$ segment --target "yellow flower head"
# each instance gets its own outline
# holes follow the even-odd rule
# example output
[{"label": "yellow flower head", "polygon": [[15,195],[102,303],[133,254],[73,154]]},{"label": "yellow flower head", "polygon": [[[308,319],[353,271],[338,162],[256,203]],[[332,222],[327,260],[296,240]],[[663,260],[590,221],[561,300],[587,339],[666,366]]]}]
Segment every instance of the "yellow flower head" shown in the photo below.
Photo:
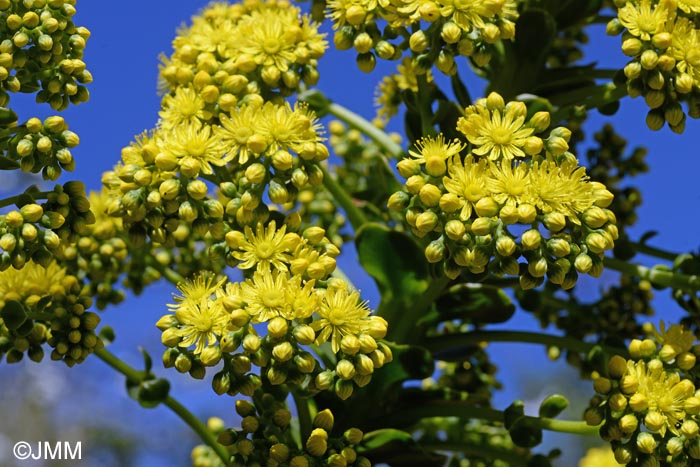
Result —
[{"label": "yellow flower head", "polygon": [[685,18],[678,18],[674,25],[672,33],[672,40],[671,47],[669,51],[676,61],[676,67],[680,72],[689,74],[693,79],[696,86],[700,85],[700,33],[692,21]]},{"label": "yellow flower head", "polygon": [[474,207],[478,201],[490,195],[486,186],[486,180],[488,176],[488,166],[485,159],[480,159],[477,161],[469,154],[462,163],[460,155],[457,155],[448,161],[448,175],[443,178],[443,183],[447,192],[454,194],[458,199],[461,207],[460,216],[460,220],[465,221],[471,217]]},{"label": "yellow flower head", "polygon": [[89,195],[90,208],[95,216],[95,222],[89,226],[93,236],[98,239],[109,239],[114,237],[117,232],[122,230],[122,219],[118,217],[113,217],[108,214],[108,208],[113,199],[110,192],[107,188],[103,188],[100,192],[91,191]]},{"label": "yellow flower head", "polygon": [[277,105],[267,102],[263,107],[259,118],[260,126],[259,130],[269,142],[268,151],[273,152],[281,149],[299,152],[304,151],[306,145],[314,145],[322,141],[320,135],[321,127],[313,111],[305,104],[296,104],[293,109],[288,103]]},{"label": "yellow flower head", "polygon": [[535,206],[544,213],[557,212],[569,217],[575,223],[580,223],[577,214],[592,206],[596,200],[592,187],[588,182],[584,167],[579,167],[575,161],[568,161],[559,165],[551,159],[533,163],[530,170],[529,180],[524,197],[525,201]]},{"label": "yellow flower head", "polygon": [[662,32],[664,29],[667,21],[672,20],[675,10],[668,0],[661,0],[656,6],[652,6],[652,0],[628,1],[623,8],[619,8],[618,15],[621,24],[629,31],[629,33],[646,41],[650,40],[652,35]]},{"label": "yellow flower head", "polygon": [[53,260],[46,268],[30,260],[20,269],[9,268],[4,271],[0,272],[0,300],[21,300],[30,296],[35,295],[41,297],[49,295],[53,296],[66,294],[64,282],[67,277],[65,268],[61,267]]},{"label": "yellow flower head", "polygon": [[486,184],[488,189],[493,197],[499,204],[517,206],[525,192],[529,178],[529,165],[524,163],[516,163],[513,161],[503,160],[499,162],[490,162],[489,165],[491,177],[487,179]]},{"label": "yellow flower head", "polygon": [[159,124],[161,128],[171,130],[183,125],[187,125],[200,122],[199,121],[205,120],[205,103],[201,96],[191,87],[178,87],[173,94],[169,94],[164,97],[161,104],[161,111],[159,112],[160,120]]},{"label": "yellow flower head", "polygon": [[676,354],[679,354],[690,351],[696,340],[694,333],[680,325],[674,324],[667,329],[666,328],[665,322],[661,321],[658,331],[655,327],[653,330],[653,335],[657,343],[663,346],[667,345],[672,347],[675,350]]},{"label": "yellow flower head", "polygon": [[328,17],[332,20],[334,29],[338,29],[346,24],[357,26],[363,23],[367,19],[372,18],[377,7],[377,0],[330,0],[327,2],[328,10]]},{"label": "yellow flower head", "polygon": [[616,460],[612,450],[609,446],[603,446],[601,447],[595,447],[588,449],[584,457],[579,462],[578,467],[619,467],[620,465]]},{"label": "yellow flower head", "polygon": [[475,147],[472,152],[476,155],[487,156],[491,160],[505,159],[509,160],[515,157],[524,157],[526,153],[523,149],[528,139],[534,132],[533,128],[525,126],[526,108],[524,104],[516,102],[510,102],[504,106],[491,106],[491,102],[503,102],[502,98],[493,92],[488,98],[478,101],[476,105],[468,107],[465,111],[466,115],[458,120],[457,127]]},{"label": "yellow flower head", "polygon": [[695,394],[695,388],[692,382],[686,379],[681,380],[678,373],[666,372],[660,360],[653,360],[648,363],[642,360],[636,362],[628,360],[626,376],[630,375],[637,383],[636,391],[629,395],[644,399],[649,413],[659,413],[666,423],[660,427],[648,427],[651,431],[658,432],[664,437],[667,429],[677,436],[679,435],[678,428],[685,418],[684,401]]},{"label": "yellow flower head", "polygon": [[223,166],[228,160],[222,155],[226,153],[224,143],[216,132],[212,132],[212,127],[198,122],[193,122],[174,128],[170,131],[161,130],[158,134],[158,142],[163,151],[169,153],[178,160],[181,171],[188,171],[190,175],[196,176],[200,172],[207,174],[213,174],[212,166]]},{"label": "yellow flower head", "polygon": [[333,352],[339,352],[341,338],[346,335],[357,335],[367,328],[370,311],[366,302],[361,302],[359,292],[349,288],[346,283],[341,287],[330,287],[323,294],[317,313],[320,319],[314,320],[310,325],[317,334],[316,343],[319,345],[330,340]]},{"label": "yellow flower head", "polygon": [[484,17],[488,17],[492,16],[492,11],[490,7],[491,2],[480,0],[440,0],[441,10],[442,17],[451,17],[452,21],[465,31],[469,32],[473,29],[478,28],[483,28],[485,24]]},{"label": "yellow flower head", "polygon": [[201,273],[191,281],[187,281],[177,285],[182,296],[174,296],[176,304],[168,304],[168,308],[175,313],[179,325],[175,333],[183,339],[178,345],[182,347],[188,347],[195,345],[195,354],[201,353],[204,348],[214,345],[225,330],[229,322],[229,315],[221,301],[214,298],[215,293],[225,281],[225,277],[217,282],[212,275]]},{"label": "yellow flower head", "polygon": [[245,309],[252,317],[254,323],[266,322],[279,316],[289,320],[308,317],[316,310],[318,298],[314,289],[314,280],[303,283],[301,276],[295,275],[291,277],[287,271],[278,271],[260,270],[255,272],[252,278],[245,281],[240,287],[241,298],[244,304]]},{"label": "yellow flower head", "polygon": [[700,13],[700,0],[677,0],[677,7],[681,10],[686,13],[696,13],[694,14]]},{"label": "yellow flower head", "polygon": [[456,139],[446,144],[443,134],[440,134],[436,137],[425,137],[416,143],[417,151],[409,150],[409,154],[420,164],[425,164],[427,173],[432,176],[437,177],[443,176],[447,168],[445,161],[459,154],[465,145]]},{"label": "yellow flower head", "polygon": [[264,136],[259,133],[260,119],[260,105],[244,105],[232,111],[230,116],[223,114],[219,115],[221,127],[217,127],[215,131],[224,143],[227,149],[226,158],[233,161],[237,158],[239,164],[244,164],[248,161],[250,157],[257,157],[261,151],[267,149],[267,141]]},{"label": "yellow flower head", "polygon": [[268,270],[272,267],[279,270],[286,271],[292,258],[289,253],[301,241],[299,236],[294,233],[286,233],[286,224],[277,229],[274,219],[266,227],[261,223],[257,224],[255,232],[247,225],[244,230],[244,236],[239,232],[232,233],[237,244],[232,256],[243,262],[237,266],[242,269],[249,269],[255,267],[259,270]]}]

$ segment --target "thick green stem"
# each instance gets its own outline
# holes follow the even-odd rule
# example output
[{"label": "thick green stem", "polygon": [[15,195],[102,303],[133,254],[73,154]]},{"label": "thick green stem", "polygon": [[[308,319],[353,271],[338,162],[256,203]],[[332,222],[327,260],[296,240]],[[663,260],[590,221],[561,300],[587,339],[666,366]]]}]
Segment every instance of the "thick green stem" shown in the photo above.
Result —
[{"label": "thick green stem", "polygon": [[469,456],[484,457],[489,459],[505,461],[510,467],[524,467],[528,465],[528,459],[525,457],[513,451],[482,445],[473,445],[460,442],[448,442],[419,443],[421,447],[427,450],[434,451],[450,451],[463,453]]},{"label": "thick green stem", "polygon": [[653,284],[662,287],[667,287],[689,291],[696,291],[700,290],[700,276],[679,274],[657,267],[648,268],[648,267],[630,263],[613,258],[605,257],[605,264],[606,268],[618,271],[626,275],[632,276],[647,280]]},{"label": "thick green stem", "polygon": [[304,398],[293,392],[292,393],[293,399],[297,410],[297,414],[299,418],[300,438],[300,449],[303,449],[305,442],[311,434],[312,428],[311,405],[313,401],[308,398]]},{"label": "thick green stem", "polygon": [[[452,334],[430,337],[425,340],[423,346],[432,352],[436,353],[467,346],[477,345],[484,342],[505,342],[538,344],[566,349],[576,352],[586,353],[599,344],[588,343],[572,337],[560,336],[524,331],[474,331],[464,333]],[[622,348],[603,346],[604,352],[612,354],[626,355],[626,350]]]},{"label": "thick green stem", "polygon": [[345,123],[352,128],[359,130],[387,152],[389,157],[396,159],[401,159],[404,154],[403,148],[397,143],[385,132],[361,116],[342,106],[336,103],[330,103],[326,109],[327,112]]},{"label": "thick green stem", "polygon": [[322,168],[323,172],[323,184],[333,196],[340,205],[344,209],[353,228],[356,231],[364,224],[368,222],[364,214],[354,202],[350,195],[348,193],[325,168]]},{"label": "thick green stem", "polygon": [[[169,396],[162,402],[168,407],[186,423],[200,438],[204,443],[211,447],[226,466],[230,460],[230,456],[225,447],[217,442],[214,436],[200,420],[195,416],[184,406],[172,396]],[[147,372],[137,370],[132,367],[107,350],[105,349],[97,349],[94,354],[114,369],[126,376],[127,380],[136,383],[142,382],[147,375]]]},{"label": "thick green stem", "polygon": [[13,205],[20,201],[20,197],[22,197],[26,195],[30,195],[34,200],[42,199],[46,199],[50,193],[54,193],[51,190],[46,192],[30,192],[10,197],[0,200],[0,208],[1,208]]},{"label": "thick green stem", "polygon": [[433,118],[431,105],[432,103],[428,94],[429,88],[426,74],[419,74],[417,78],[418,91],[417,96],[419,112],[421,123],[422,136],[431,136],[435,134],[435,129],[433,125]]},{"label": "thick green stem", "polygon": [[631,243],[631,244],[635,251],[638,253],[670,261],[674,261],[679,254],[674,252],[671,252],[654,247],[648,245],[644,243],[635,243]]},{"label": "thick green stem", "polygon": [[603,85],[596,85],[558,94],[550,98],[551,102],[561,108],[552,114],[551,122],[555,123],[565,118],[569,110],[568,107],[572,105],[584,105],[588,109],[600,107],[617,101],[627,95],[627,91],[625,86],[618,86],[611,82]]},{"label": "thick green stem", "polygon": [[[475,407],[467,402],[457,401],[442,401],[424,404],[415,407],[403,409],[400,413],[388,417],[383,421],[388,426],[395,422],[406,424],[425,418],[440,417],[456,417],[464,419],[476,419],[504,423],[504,412],[495,409],[484,407]],[[581,435],[598,435],[600,426],[590,426],[585,421],[563,420],[526,416],[525,417],[533,426],[544,430]]]},{"label": "thick green stem", "polygon": [[418,300],[405,309],[399,309],[395,310],[402,313],[401,316],[383,316],[390,324],[387,339],[402,344],[414,342],[418,337],[421,330],[416,324],[429,308],[442,293],[449,282],[449,278],[445,277],[441,277],[435,279],[422,294]]}]

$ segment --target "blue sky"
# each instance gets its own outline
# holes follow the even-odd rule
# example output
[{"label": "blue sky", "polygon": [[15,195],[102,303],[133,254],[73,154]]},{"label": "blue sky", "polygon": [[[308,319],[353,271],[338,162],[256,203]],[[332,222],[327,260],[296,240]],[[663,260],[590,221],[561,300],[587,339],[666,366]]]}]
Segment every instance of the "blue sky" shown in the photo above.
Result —
[{"label": "blue sky", "polygon": [[[117,3],[80,0],[77,5],[76,22],[89,28],[93,34],[88,42],[85,60],[96,81],[90,85],[91,101],[69,109],[64,115],[71,129],[80,135],[81,143],[73,152],[78,166],[74,174],[65,174],[61,180],[82,179],[90,189],[99,189],[101,173],[111,168],[119,159],[120,150],[137,134],[155,125],[160,99],[156,92],[159,55],[170,52],[176,29],[209,2],[176,0],[121,1]],[[634,236],[649,230],[660,231],[653,244],[681,252],[699,248],[697,234],[700,194],[697,185],[697,157],[693,138],[699,130],[698,122],[689,120],[684,135],[675,135],[666,128],[653,134],[644,123],[646,109],[643,100],[626,98],[614,119],[616,130],[630,142],[630,146],[644,145],[649,148],[648,162],[652,171],[637,178],[645,201],[639,211],[639,223],[632,231]],[[132,364],[139,365],[138,345],[144,346],[155,358],[157,371],[174,382],[173,393],[181,397],[202,417],[218,413],[232,423],[232,399],[215,396],[207,383],[194,381],[171,370],[161,370],[158,361],[163,348],[154,323],[162,314],[174,288],[166,283],[153,285],[140,297],[129,300],[122,306],[110,308],[103,313],[103,323],[115,328],[117,339],[112,350]],[[115,417],[123,417],[132,424],[136,435],[145,439],[153,434],[153,427],[164,423],[171,432],[179,422],[163,408],[148,412],[126,398],[122,378],[105,370],[103,364],[95,359],[71,370],[56,369],[69,386],[96,375],[102,380],[95,400],[76,400],[72,407],[65,398],[63,404],[79,412],[100,404]],[[373,115],[372,98],[375,85],[381,77],[380,69],[391,70],[394,64],[382,65],[369,76],[356,69],[354,53],[331,50],[320,64],[321,81],[318,86],[335,100],[368,117]],[[520,378],[547,364],[541,349],[502,344],[493,346],[494,360],[503,372],[501,378],[517,385]],[[626,61],[619,51],[619,38],[605,37],[599,27],[586,51],[605,67],[622,67]],[[354,265],[354,256],[348,255],[344,269],[374,305],[378,302],[371,280]],[[12,98],[21,119],[54,114],[48,106],[37,107],[30,97]],[[681,311],[666,297],[668,292],[658,292],[658,316],[678,317]],[[16,377],[33,363],[24,362],[14,367],[0,366],[0,379]],[[496,406],[503,407],[520,395],[516,386],[496,397]],[[509,325],[520,329],[535,326],[529,316],[519,313]],[[594,113],[586,126],[589,136],[608,120]],[[484,85],[463,70],[462,75],[468,79],[473,97]],[[139,465],[155,465],[153,457],[145,457]],[[8,401],[0,399],[0,419]],[[47,360],[43,365],[60,366]],[[71,390],[65,390],[66,398],[70,397]],[[573,418],[580,414],[568,413]]]}]

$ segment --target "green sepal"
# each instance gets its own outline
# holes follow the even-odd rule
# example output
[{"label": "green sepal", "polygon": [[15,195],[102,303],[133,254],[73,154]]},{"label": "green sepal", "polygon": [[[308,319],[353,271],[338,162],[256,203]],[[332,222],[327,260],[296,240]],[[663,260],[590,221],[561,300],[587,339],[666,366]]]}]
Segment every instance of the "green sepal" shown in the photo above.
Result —
[{"label": "green sepal", "polygon": [[561,395],[555,394],[544,399],[540,405],[539,409],[539,413],[540,417],[553,418],[557,416],[566,409],[569,405],[568,399]]},{"label": "green sepal", "polygon": [[5,306],[0,311],[0,318],[2,318],[5,325],[9,330],[17,330],[27,319],[27,314],[24,305],[18,301],[14,300],[9,300],[5,302]]},{"label": "green sepal", "polygon": [[104,342],[105,345],[108,345],[115,341],[116,335],[112,327],[110,326],[103,326],[100,331],[99,334],[100,339]]}]

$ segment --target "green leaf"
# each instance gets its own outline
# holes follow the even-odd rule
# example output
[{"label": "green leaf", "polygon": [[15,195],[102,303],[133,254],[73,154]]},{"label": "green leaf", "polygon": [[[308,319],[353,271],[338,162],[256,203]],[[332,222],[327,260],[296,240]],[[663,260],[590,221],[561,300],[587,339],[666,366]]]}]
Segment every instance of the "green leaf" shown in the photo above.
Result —
[{"label": "green leaf", "polygon": [[370,459],[373,465],[383,463],[396,467],[441,467],[446,460],[445,456],[423,450],[410,434],[397,429],[381,429],[365,434],[362,444],[358,448],[358,453]]},{"label": "green leaf", "polygon": [[392,231],[381,225],[369,223],[357,231],[356,244],[360,265],[374,278],[381,295],[381,301],[377,309],[377,314],[385,318],[389,323],[387,339],[402,342],[408,342],[405,337],[416,330],[415,322],[409,322],[403,317],[415,304],[418,299],[429,286],[430,278],[425,258],[422,250],[410,236],[400,232]]},{"label": "green leaf", "polygon": [[139,349],[143,357],[144,363],[144,370],[146,373],[150,373],[152,368],[152,359],[145,349],[139,345]]},{"label": "green leaf", "polygon": [[0,170],[15,170],[19,168],[20,167],[19,163],[13,160],[6,157],[0,157]]},{"label": "green leaf", "polygon": [[19,301],[13,300],[9,300],[5,302],[5,306],[0,311],[0,317],[3,321],[5,326],[10,330],[17,330],[27,319],[27,314],[25,308]]},{"label": "green leaf", "polygon": [[455,319],[465,319],[477,324],[490,323],[502,323],[511,318],[515,311],[515,307],[509,297],[502,290],[474,285],[476,286],[464,287],[451,291],[439,298],[436,304],[437,312],[425,317],[421,322],[428,321],[433,324],[439,322]]},{"label": "green leaf", "polygon": [[539,409],[539,413],[540,417],[553,418],[557,416],[564,410],[569,406],[569,400],[563,396],[555,394],[548,397],[542,402]]}]

